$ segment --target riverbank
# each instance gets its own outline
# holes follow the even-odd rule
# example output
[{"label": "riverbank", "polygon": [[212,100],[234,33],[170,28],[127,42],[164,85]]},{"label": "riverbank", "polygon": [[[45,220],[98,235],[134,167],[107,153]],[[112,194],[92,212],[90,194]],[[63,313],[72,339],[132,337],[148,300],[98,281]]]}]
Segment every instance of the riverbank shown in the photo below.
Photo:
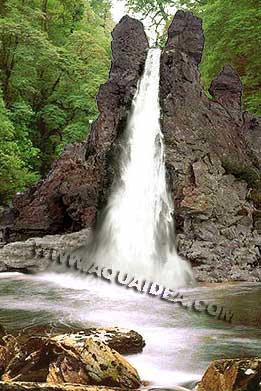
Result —
[{"label": "riverbank", "polygon": [[[50,235],[40,238],[32,238],[22,242],[6,243],[0,240],[0,272],[10,272],[15,271],[29,273],[34,273],[46,271],[51,263],[51,259],[56,257],[60,254],[73,252],[75,249],[85,245],[89,236],[90,230],[85,229],[78,232],[61,235]],[[225,256],[223,259],[210,262],[206,259],[202,258],[192,265],[196,281],[201,282],[209,282],[213,283],[228,282],[238,282],[242,281],[251,282],[261,282],[261,266],[254,263],[249,263],[248,258],[243,262],[239,263],[236,258],[232,263],[231,259],[227,260]]]}]

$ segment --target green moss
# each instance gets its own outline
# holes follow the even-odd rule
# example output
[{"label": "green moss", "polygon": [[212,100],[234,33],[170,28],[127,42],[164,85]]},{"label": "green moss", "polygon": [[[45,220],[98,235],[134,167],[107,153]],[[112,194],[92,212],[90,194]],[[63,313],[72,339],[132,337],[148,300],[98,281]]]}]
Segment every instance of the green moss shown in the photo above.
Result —
[{"label": "green moss", "polygon": [[227,173],[230,174],[234,175],[237,179],[246,181],[250,187],[254,188],[255,189],[261,189],[261,176],[259,171],[258,170],[243,164],[233,162],[227,159],[225,159],[222,163],[223,166]]}]

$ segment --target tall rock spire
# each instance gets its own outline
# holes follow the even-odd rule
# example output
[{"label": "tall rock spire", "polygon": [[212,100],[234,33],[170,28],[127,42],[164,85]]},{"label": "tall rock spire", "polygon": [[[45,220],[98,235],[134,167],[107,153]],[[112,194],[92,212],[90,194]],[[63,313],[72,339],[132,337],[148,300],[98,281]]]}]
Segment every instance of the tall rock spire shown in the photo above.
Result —
[{"label": "tall rock spire", "polygon": [[202,20],[194,16],[191,12],[177,11],[177,12],[170,25],[168,32],[168,37],[166,45],[166,49],[173,49],[178,50],[189,55],[195,60],[196,64],[199,64],[201,61],[204,45],[204,37],[202,27]]},{"label": "tall rock spire", "polygon": [[239,76],[235,69],[230,65],[226,64],[221,71],[217,77],[213,80],[209,89],[210,94],[212,95],[214,99],[225,107],[230,110],[241,111],[242,95],[242,84]]},{"label": "tall rock spire", "polygon": [[107,152],[113,142],[117,136],[122,121],[125,122],[127,113],[132,101],[132,99],[136,91],[137,83],[143,70],[147,54],[149,44],[141,22],[128,16],[124,16],[116,26],[112,33],[112,60],[109,78],[105,84],[101,86],[97,97],[97,101],[99,112],[99,116],[96,122],[94,123],[88,145],[89,151],[93,150],[98,153]]}]

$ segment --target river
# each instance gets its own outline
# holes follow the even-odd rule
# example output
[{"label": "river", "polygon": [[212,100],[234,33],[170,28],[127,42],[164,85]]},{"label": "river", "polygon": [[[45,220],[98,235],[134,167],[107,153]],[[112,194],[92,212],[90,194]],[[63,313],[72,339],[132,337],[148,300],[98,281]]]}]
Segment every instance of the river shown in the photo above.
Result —
[{"label": "river", "polygon": [[173,388],[178,385],[192,389],[210,362],[215,359],[254,356],[260,355],[261,349],[261,284],[245,283],[204,285],[181,289],[187,303],[196,300],[204,300],[233,311],[234,315],[231,324],[202,313],[186,310],[179,305],[165,301],[118,286],[88,277],[78,277],[73,275],[50,273],[36,276],[16,273],[2,273],[0,277],[0,323],[10,331],[39,325],[68,326],[78,329],[97,327],[117,326],[136,330],[142,334],[146,343],[143,353],[126,357],[137,369],[142,379],[149,382],[151,388]]}]

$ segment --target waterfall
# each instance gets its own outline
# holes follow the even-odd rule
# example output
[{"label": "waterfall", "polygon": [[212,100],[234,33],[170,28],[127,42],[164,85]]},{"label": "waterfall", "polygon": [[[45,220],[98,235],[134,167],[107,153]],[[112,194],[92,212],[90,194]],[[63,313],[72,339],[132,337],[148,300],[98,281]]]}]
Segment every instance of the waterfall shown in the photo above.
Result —
[{"label": "waterfall", "polygon": [[164,155],[163,137],[160,126],[159,85],[160,49],[150,49],[146,61],[144,73],[139,83],[125,131],[122,153],[120,157],[120,178],[117,178],[98,231],[93,239],[92,247],[87,246],[86,251],[88,261],[97,264],[119,271],[126,272],[138,278],[142,278],[171,287],[181,286],[192,280],[192,273],[189,264],[178,256],[175,249],[175,235],[173,219],[173,206],[171,198],[167,191]]}]

